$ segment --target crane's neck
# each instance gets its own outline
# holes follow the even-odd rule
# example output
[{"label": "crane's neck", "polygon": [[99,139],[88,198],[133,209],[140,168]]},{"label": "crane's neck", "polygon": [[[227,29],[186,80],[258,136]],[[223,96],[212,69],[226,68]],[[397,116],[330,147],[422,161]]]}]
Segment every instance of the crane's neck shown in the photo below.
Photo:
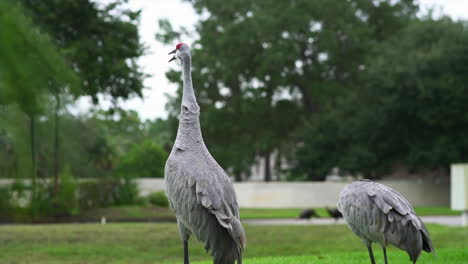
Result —
[{"label": "crane's neck", "polygon": [[179,125],[175,143],[175,147],[183,150],[192,149],[196,147],[203,146],[203,142],[199,119],[199,111],[200,109],[197,103],[192,83],[191,72],[191,60],[190,55],[186,56],[181,56],[183,84],[183,92],[181,106],[181,112],[179,120]]},{"label": "crane's neck", "polygon": [[193,87],[191,73],[191,59],[192,58],[188,57],[182,60],[182,68],[183,88],[182,105],[183,107],[184,103],[198,105],[196,101],[196,98]]}]

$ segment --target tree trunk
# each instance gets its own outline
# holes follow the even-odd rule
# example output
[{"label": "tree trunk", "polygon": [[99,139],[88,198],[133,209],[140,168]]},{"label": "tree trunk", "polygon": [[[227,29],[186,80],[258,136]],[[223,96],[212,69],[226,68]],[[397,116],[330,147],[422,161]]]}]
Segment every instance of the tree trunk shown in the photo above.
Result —
[{"label": "tree trunk", "polygon": [[55,124],[54,143],[54,165],[53,169],[54,181],[54,197],[57,197],[59,189],[59,136],[59,118],[60,102],[60,98],[58,94],[57,93],[55,97],[56,99],[55,120]]},{"label": "tree trunk", "polygon": [[267,153],[264,157],[265,165],[264,163],[265,167],[264,181],[266,182],[270,182],[271,180],[271,175],[270,158],[270,153]]},{"label": "tree trunk", "polygon": [[[31,159],[31,170],[32,168],[31,175],[31,203],[35,203],[34,202],[36,198],[36,142],[35,133],[36,135],[35,128],[35,117],[33,113],[30,117],[30,139]],[[33,211],[33,215],[35,215],[34,213]]]},{"label": "tree trunk", "polygon": [[[314,99],[309,88],[312,85],[305,78],[301,76],[297,76],[292,82],[293,83],[298,87],[302,95],[302,103],[305,111],[307,115],[314,113],[318,111],[318,106],[315,104]],[[308,65],[310,64],[305,64],[304,73],[305,74],[310,74],[310,71],[306,69],[312,66]],[[306,62],[308,58],[305,54],[306,53],[302,53],[301,58],[302,62]],[[305,45],[302,45],[302,50],[306,50],[307,48],[307,44],[303,44]],[[314,76],[318,78],[320,77],[318,76]],[[312,86],[313,88],[313,83]]]},{"label": "tree trunk", "polygon": [[302,87],[300,88],[302,95],[302,101],[305,109],[308,114],[316,112],[316,108],[313,102],[312,103],[312,98],[309,92],[307,87]]},{"label": "tree trunk", "polygon": [[233,174],[234,174],[234,178],[236,182],[241,182],[242,180],[242,175],[240,171],[235,170]]}]

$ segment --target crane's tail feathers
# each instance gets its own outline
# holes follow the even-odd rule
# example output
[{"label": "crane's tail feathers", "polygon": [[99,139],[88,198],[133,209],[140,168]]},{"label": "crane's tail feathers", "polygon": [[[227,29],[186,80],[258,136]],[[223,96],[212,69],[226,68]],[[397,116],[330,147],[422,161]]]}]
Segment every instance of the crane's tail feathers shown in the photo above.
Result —
[{"label": "crane's tail feathers", "polygon": [[434,248],[433,247],[432,242],[430,238],[429,233],[426,227],[422,221],[421,222],[422,225],[421,232],[423,242],[423,246],[422,249],[427,252],[430,253],[432,252],[434,256],[435,255],[436,257],[436,252]]},{"label": "crane's tail feathers", "polygon": [[229,234],[236,244],[239,252],[243,252],[244,249],[246,245],[246,239],[245,232],[242,225],[240,221],[237,217],[231,216],[233,217],[227,217],[221,214],[215,213],[214,214],[219,224],[229,232]]},{"label": "crane's tail feathers", "polygon": [[232,234],[231,234],[236,242],[237,246],[238,252],[237,264],[242,264],[242,254],[246,246],[246,239],[245,232],[241,223],[239,219],[236,218],[235,217],[231,223],[232,229]]},{"label": "crane's tail feathers", "polygon": [[231,227],[230,231],[231,235],[236,242],[238,249],[239,254],[241,255],[241,254],[244,250],[246,246],[246,239],[245,232],[241,223],[239,219],[234,217],[233,217],[231,221]]},{"label": "crane's tail feathers", "polygon": [[411,261],[417,261],[421,253],[423,244],[421,230],[409,221],[404,225],[397,225],[398,230],[398,234],[401,234],[401,239],[398,245],[399,248],[407,252],[409,256]]},{"label": "crane's tail feathers", "polygon": [[423,250],[429,253],[433,253],[435,256],[435,251],[433,247],[432,242],[430,238],[429,233],[426,227],[422,221],[418,217],[419,223],[419,228],[412,224],[407,223],[407,227],[411,230],[406,229],[408,230],[404,239],[404,243],[406,248],[405,250],[409,255],[411,261],[416,262],[420,255]]}]

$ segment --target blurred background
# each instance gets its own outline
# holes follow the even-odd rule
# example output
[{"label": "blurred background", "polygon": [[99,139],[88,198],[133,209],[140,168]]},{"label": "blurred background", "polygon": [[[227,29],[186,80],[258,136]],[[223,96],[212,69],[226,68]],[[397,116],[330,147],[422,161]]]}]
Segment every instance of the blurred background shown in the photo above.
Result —
[{"label": "blurred background", "polygon": [[[190,1],[136,0],[1,0],[0,6],[0,223],[128,221],[174,221],[164,194],[164,165],[176,136],[181,95],[180,65],[168,62],[168,53],[180,42],[188,43],[192,50],[194,88],[200,105],[203,136],[208,149],[233,180],[244,218],[296,218],[304,208],[317,208],[320,216],[329,216],[323,207],[335,207],[338,193],[348,181],[363,178],[377,180],[397,189],[425,214],[458,215],[450,209],[450,164],[468,162],[468,1],[404,0],[226,1],[194,0]],[[32,263],[53,263],[35,256]],[[27,231],[8,231],[12,237]]]}]

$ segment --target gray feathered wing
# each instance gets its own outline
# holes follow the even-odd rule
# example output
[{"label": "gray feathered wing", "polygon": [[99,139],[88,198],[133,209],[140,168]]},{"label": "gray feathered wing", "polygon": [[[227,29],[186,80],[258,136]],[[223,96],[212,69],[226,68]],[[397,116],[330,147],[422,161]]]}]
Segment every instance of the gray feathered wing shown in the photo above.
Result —
[{"label": "gray feathered wing", "polygon": [[[196,203],[192,203],[191,214],[189,221],[192,227],[199,227],[199,230],[191,230],[196,234],[198,238],[204,242],[206,250],[211,251],[215,257],[221,260],[225,258],[227,263],[234,257],[236,258],[241,255],[245,247],[246,242],[244,230],[240,221],[237,199],[232,183],[221,167],[210,157],[206,166],[200,166],[193,172],[193,165],[188,184],[196,196]],[[201,205],[204,210],[199,210]],[[216,237],[210,234],[218,234]],[[232,252],[233,248],[238,250]],[[217,257],[216,254],[223,254]],[[233,246],[232,242],[236,243]]]},{"label": "gray feathered wing", "polygon": [[399,193],[392,189],[380,184],[373,184],[367,188],[367,194],[380,211],[384,213],[386,222],[382,227],[388,241],[389,242],[403,250],[407,251],[410,256],[411,260],[416,260],[419,256],[421,249],[427,252],[435,252],[427,229],[423,222],[416,214],[414,210],[407,200]]}]

